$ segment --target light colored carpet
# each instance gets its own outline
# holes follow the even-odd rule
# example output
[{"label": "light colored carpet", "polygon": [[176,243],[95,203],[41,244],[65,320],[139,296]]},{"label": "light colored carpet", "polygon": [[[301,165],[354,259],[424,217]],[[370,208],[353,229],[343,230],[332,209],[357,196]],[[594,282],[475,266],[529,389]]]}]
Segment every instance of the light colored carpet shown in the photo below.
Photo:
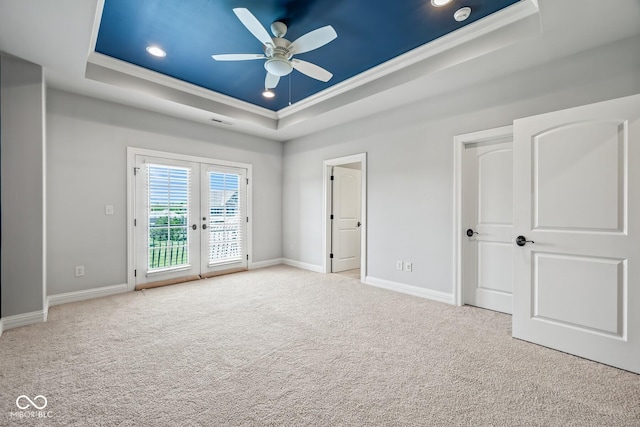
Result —
[{"label": "light colored carpet", "polygon": [[348,277],[354,279],[360,280],[361,276],[361,272],[360,268],[356,268],[358,269],[347,270],[342,272],[335,273],[333,274],[338,274],[342,276]]},{"label": "light colored carpet", "polygon": [[[470,307],[455,307],[367,286],[340,275],[324,275],[281,266],[53,307],[47,323],[7,331],[0,339],[0,425],[163,426],[272,425],[359,426],[367,425],[486,426],[640,426],[640,376],[510,338],[510,316]],[[18,395],[46,396],[51,417],[39,420],[12,418]]]}]

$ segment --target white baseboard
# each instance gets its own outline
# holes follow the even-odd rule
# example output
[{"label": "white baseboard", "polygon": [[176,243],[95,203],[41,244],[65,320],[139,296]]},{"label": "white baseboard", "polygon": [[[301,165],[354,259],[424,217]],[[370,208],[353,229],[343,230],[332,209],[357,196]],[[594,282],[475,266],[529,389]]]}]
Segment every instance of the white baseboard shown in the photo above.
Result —
[{"label": "white baseboard", "polygon": [[42,323],[46,321],[47,313],[43,310],[36,311],[10,316],[4,317],[2,320],[2,329],[7,330],[38,323]]},{"label": "white baseboard", "polygon": [[307,270],[315,272],[321,273],[324,271],[323,270],[322,266],[306,263],[294,260],[283,258],[282,261],[283,264],[290,266]]},{"label": "white baseboard", "polygon": [[251,270],[256,269],[269,267],[277,265],[281,265],[283,263],[283,259],[279,258],[275,259],[255,262],[250,263],[249,269]]},{"label": "white baseboard", "polygon": [[390,281],[369,276],[367,276],[365,280],[365,284],[398,292],[449,304],[454,305],[454,298],[452,294],[427,289],[410,285]]},{"label": "white baseboard", "polygon": [[111,295],[122,293],[129,291],[127,284],[120,284],[91,289],[71,292],[56,294],[48,296],[48,305],[53,306],[73,302]]},{"label": "white baseboard", "polygon": [[4,329],[3,326],[3,320],[4,319],[0,318],[0,336],[1,338]]}]

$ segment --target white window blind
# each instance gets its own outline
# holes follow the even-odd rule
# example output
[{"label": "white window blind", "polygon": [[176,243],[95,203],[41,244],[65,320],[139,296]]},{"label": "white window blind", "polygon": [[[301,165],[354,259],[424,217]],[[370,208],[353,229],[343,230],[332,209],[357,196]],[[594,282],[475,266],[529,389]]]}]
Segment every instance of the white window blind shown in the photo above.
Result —
[{"label": "white window blind", "polygon": [[209,171],[208,175],[209,187],[209,249],[208,260],[210,265],[234,262],[242,259],[244,250],[243,245],[243,236],[246,219],[244,211],[245,187],[241,181],[241,176],[237,174]]},{"label": "white window blind", "polygon": [[191,172],[190,168],[153,164],[146,164],[147,177],[148,253],[148,271],[178,267],[189,264],[189,235],[188,231],[190,212]]}]

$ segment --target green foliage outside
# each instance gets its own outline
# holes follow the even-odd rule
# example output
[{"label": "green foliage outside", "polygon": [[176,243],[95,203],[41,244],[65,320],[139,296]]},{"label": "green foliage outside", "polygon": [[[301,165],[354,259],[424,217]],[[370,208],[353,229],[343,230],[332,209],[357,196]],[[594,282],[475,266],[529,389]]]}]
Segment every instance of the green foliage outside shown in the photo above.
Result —
[{"label": "green foliage outside", "polygon": [[[188,226],[186,222],[186,215],[173,215],[170,217],[165,215],[155,217],[153,216],[149,217],[151,225],[149,231],[149,269],[156,269],[182,265],[188,263]],[[163,208],[162,211],[167,212]]]}]

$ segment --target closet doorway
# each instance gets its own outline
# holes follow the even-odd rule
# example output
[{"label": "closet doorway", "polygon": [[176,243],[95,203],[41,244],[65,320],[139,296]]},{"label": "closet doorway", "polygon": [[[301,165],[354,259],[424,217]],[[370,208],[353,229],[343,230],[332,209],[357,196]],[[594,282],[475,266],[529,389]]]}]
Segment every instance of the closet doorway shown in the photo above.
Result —
[{"label": "closet doorway", "polygon": [[323,244],[323,273],[339,273],[352,276],[364,282],[366,275],[366,153],[328,160],[323,162],[324,172],[324,198],[325,202],[324,219],[325,238]]}]

